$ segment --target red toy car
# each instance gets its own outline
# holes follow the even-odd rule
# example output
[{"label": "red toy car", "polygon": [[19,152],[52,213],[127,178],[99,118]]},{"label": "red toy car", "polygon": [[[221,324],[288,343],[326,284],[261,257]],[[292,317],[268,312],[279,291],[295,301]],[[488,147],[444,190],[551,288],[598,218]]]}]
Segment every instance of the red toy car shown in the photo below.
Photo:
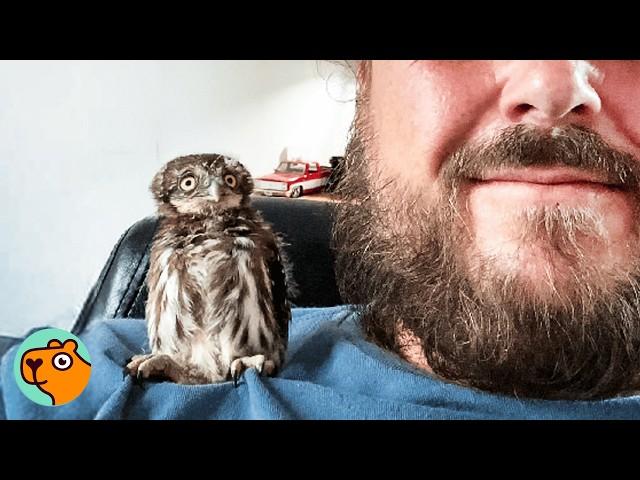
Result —
[{"label": "red toy car", "polygon": [[254,192],[260,194],[268,196],[285,196],[293,198],[297,198],[303,195],[312,193],[322,191],[328,180],[332,172],[332,168],[320,165],[316,162],[309,162],[288,160],[286,161],[281,161],[274,173],[254,179]]}]

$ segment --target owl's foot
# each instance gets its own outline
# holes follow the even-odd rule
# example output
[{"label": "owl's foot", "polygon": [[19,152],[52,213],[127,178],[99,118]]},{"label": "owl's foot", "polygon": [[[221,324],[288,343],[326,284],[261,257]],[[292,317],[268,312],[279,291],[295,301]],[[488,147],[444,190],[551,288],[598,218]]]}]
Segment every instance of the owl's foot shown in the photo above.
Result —
[{"label": "owl's foot", "polygon": [[237,387],[238,379],[247,368],[255,368],[260,374],[270,376],[276,371],[274,360],[266,359],[264,355],[261,354],[248,357],[239,357],[232,362],[230,368],[230,374],[234,384],[234,387]]},{"label": "owl's foot", "polygon": [[178,383],[182,378],[182,373],[183,369],[170,357],[164,354],[148,354],[146,355],[137,355],[132,358],[125,368],[129,375],[134,378],[134,382],[139,384],[143,381],[151,378],[156,379],[167,379]]},{"label": "owl's foot", "polygon": [[152,356],[151,354],[144,354],[142,355],[136,355],[126,360],[126,362],[122,372],[123,376],[123,381],[127,376],[131,376],[134,384],[144,389],[144,386],[142,382],[142,378],[137,375],[138,368],[141,363]]}]

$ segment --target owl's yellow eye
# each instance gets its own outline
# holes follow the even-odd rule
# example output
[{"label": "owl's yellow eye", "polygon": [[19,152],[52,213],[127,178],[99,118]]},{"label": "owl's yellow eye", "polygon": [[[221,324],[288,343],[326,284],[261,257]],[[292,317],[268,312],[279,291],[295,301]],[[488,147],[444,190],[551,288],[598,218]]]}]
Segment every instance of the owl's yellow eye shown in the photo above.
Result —
[{"label": "owl's yellow eye", "polygon": [[197,183],[195,177],[191,175],[188,175],[181,179],[179,186],[185,192],[190,192],[195,189]]},{"label": "owl's yellow eye", "polygon": [[237,186],[237,180],[235,176],[229,174],[224,176],[224,180],[227,185],[231,188],[233,189],[234,188]]}]

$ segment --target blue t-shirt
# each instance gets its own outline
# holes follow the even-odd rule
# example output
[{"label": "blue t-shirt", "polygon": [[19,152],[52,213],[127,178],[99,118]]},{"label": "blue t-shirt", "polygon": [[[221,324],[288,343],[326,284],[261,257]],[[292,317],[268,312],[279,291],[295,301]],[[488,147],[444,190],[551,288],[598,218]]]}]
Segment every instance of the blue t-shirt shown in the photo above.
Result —
[{"label": "blue t-shirt", "polygon": [[599,401],[550,401],[526,400],[486,393],[444,382],[416,369],[398,357],[364,340],[357,317],[345,307],[323,309],[295,309],[290,330],[290,341],[286,365],[276,378],[261,377],[253,370],[246,371],[236,389],[231,382],[209,385],[179,385],[168,382],[146,383],[144,388],[134,385],[129,377],[123,379],[122,372],[126,359],[148,350],[145,325],[140,319],[111,319],[99,322],[81,336],[91,356],[92,372],[88,386],[76,400],[59,407],[40,406],[27,399],[17,387],[13,374],[13,362],[17,347],[13,347],[4,357],[0,366],[0,418],[17,419],[33,418],[46,419],[368,419],[640,419],[640,395]]}]

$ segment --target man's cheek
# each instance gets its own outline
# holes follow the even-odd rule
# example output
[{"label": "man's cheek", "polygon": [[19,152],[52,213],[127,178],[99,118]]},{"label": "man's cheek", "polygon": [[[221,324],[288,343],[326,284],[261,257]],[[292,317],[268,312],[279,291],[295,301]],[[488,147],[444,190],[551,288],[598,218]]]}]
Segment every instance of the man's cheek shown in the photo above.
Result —
[{"label": "man's cheek", "polygon": [[453,106],[440,105],[440,95],[433,95],[421,102],[419,97],[427,95],[423,92],[416,92],[409,100],[398,94],[391,100],[387,97],[376,103],[374,98],[370,126],[373,133],[375,156],[379,158],[382,168],[381,175],[402,179],[413,190],[428,187],[436,181],[441,163],[454,149],[459,148],[460,134],[460,126],[466,127]]}]

